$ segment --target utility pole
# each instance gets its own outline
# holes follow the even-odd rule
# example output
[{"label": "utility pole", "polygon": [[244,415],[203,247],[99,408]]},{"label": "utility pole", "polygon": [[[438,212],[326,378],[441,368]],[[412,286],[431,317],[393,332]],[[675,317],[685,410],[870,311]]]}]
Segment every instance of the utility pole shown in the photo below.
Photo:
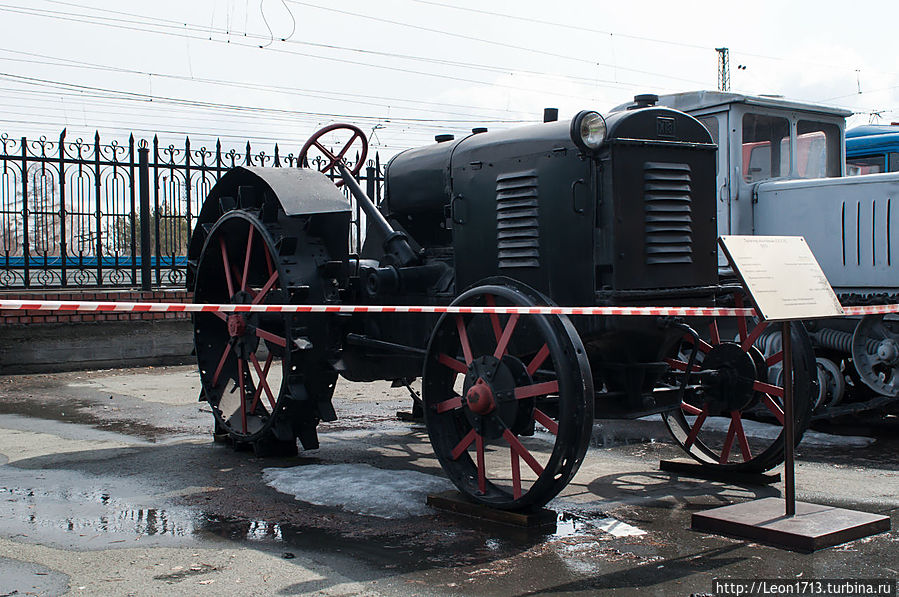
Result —
[{"label": "utility pole", "polygon": [[718,55],[718,91],[726,92],[730,90],[730,76],[729,51],[727,47],[715,48]]}]

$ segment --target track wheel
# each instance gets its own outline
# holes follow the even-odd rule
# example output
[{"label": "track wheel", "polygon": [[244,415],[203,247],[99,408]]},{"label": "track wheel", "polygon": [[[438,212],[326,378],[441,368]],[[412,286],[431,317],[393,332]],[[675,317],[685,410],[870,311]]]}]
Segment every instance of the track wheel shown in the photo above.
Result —
[{"label": "track wheel", "polygon": [[[204,395],[214,413],[217,438],[226,434],[236,447],[253,447],[258,456],[297,454],[297,445],[288,421],[284,420],[283,404],[294,347],[287,316],[277,314],[234,313],[197,313],[194,318],[196,351]],[[211,229],[198,265],[195,293],[196,303],[258,304],[284,302],[283,273],[276,259],[271,237],[261,222],[253,215],[242,210],[232,210],[221,217]]]},{"label": "track wheel", "polygon": [[[459,490],[477,502],[501,509],[522,510],[546,504],[566,486],[584,459],[592,430],[594,397],[589,365],[580,339],[567,317],[542,315],[444,314],[432,333],[423,374],[423,398],[425,419],[432,446],[446,474]],[[474,288],[460,295],[452,305],[469,306],[532,306],[550,303],[532,290],[497,283]]]},{"label": "track wheel", "polygon": [[[684,400],[679,409],[662,415],[674,439],[690,456],[707,466],[742,472],[764,472],[780,464],[784,459],[783,359],[781,323],[759,322],[749,317],[713,319],[696,342],[689,334],[683,339],[678,356],[667,360],[674,371],[685,372],[694,345],[697,353],[690,384],[699,379],[706,388]],[[817,374],[812,346],[803,325],[796,323],[791,326],[794,399],[795,441],[798,445],[809,422],[815,395]],[[774,425],[765,425],[750,419],[758,419]]]}]

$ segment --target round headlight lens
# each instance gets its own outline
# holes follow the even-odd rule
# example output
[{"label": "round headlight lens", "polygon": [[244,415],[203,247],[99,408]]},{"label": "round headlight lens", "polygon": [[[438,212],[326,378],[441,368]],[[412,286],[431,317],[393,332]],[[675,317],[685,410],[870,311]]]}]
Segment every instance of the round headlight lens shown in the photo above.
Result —
[{"label": "round headlight lens", "polygon": [[592,150],[596,149],[602,144],[605,139],[606,133],[606,123],[602,116],[596,112],[588,112],[580,118],[580,136],[582,141],[586,147]]}]

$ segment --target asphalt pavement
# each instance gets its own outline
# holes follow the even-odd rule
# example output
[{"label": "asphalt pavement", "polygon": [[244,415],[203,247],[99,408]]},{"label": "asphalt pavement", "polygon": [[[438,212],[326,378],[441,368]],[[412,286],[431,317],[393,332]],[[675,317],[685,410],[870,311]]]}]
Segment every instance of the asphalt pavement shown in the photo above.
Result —
[{"label": "asphalt pavement", "polygon": [[[209,406],[197,402],[198,380],[193,366],[0,377],[0,595],[517,595],[589,595],[613,593],[651,595],[712,595],[713,579],[899,578],[899,534],[896,530],[807,555],[690,530],[691,512],[761,497],[779,496],[783,485],[753,486],[705,480],[659,471],[659,460],[682,455],[659,420],[597,421],[588,457],[572,483],[549,507],[557,513],[556,525],[534,531],[435,511],[424,505],[425,495],[449,486],[433,454],[423,425],[398,420],[395,412],[410,408],[408,392],[382,383],[359,384],[340,381],[334,401],[340,420],[320,426],[321,448],[292,458],[259,459],[212,441]],[[890,515],[895,530],[899,521],[899,419],[881,420],[865,437],[844,438],[832,433],[811,434],[798,450],[797,497],[802,500]]]}]

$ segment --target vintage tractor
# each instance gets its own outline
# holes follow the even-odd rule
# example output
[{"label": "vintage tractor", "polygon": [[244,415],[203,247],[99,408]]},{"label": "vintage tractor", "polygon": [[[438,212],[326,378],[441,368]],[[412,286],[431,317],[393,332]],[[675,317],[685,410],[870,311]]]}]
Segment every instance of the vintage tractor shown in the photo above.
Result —
[{"label": "vintage tractor", "polygon": [[[344,157],[366,139],[357,127],[336,124],[314,135],[304,149],[317,148],[325,155],[321,169],[235,168],[222,177],[206,199],[190,243],[188,284],[198,303],[514,306],[708,306],[743,303],[740,287],[718,285],[716,242],[715,145],[705,127],[693,117],[667,107],[641,106],[605,115],[585,110],[571,119],[493,132],[478,129],[469,136],[399,153],[385,168],[385,197],[377,207],[354,180],[363,158],[350,168]],[[432,446],[447,476],[471,500],[499,508],[520,510],[545,504],[566,486],[586,455],[594,418],[631,418],[660,413],[677,443],[704,466],[745,471],[769,470],[783,459],[783,436],[779,432],[762,439],[746,434],[742,420],[749,415],[783,426],[782,386],[774,372],[781,359],[779,327],[747,318],[684,320],[656,317],[568,317],[561,315],[373,313],[317,314],[197,313],[194,334],[203,393],[214,413],[216,434],[261,453],[295,453],[297,437],[305,449],[318,448],[317,425],[337,418],[331,401],[338,375],[353,381],[395,380],[402,384],[421,376],[424,417]],[[797,442],[808,420],[815,365],[810,343],[801,327],[793,332]],[[350,137],[341,150],[326,149],[321,135],[343,131]],[[364,213],[364,240],[351,234],[354,210]],[[343,190],[332,181],[338,170]]]}]

